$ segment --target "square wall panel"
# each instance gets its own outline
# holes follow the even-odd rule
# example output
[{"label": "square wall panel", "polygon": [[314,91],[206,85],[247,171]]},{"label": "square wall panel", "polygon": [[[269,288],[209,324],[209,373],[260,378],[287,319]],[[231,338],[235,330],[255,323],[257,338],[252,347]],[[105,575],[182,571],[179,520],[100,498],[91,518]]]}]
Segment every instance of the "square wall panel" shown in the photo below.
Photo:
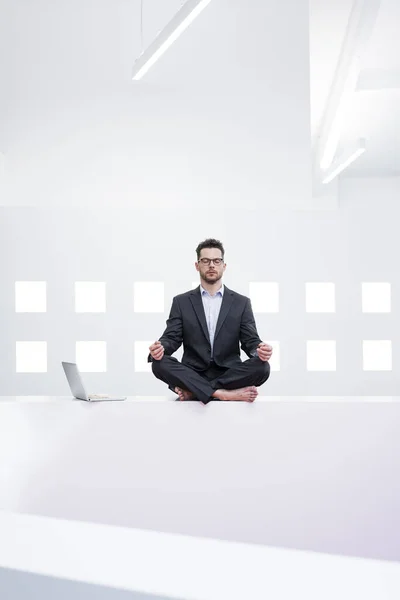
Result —
[{"label": "square wall panel", "polygon": [[16,373],[47,373],[47,342],[41,341],[16,341]]},{"label": "square wall panel", "polygon": [[335,313],[335,284],[326,282],[318,282],[316,283],[306,283],[306,313]]},{"label": "square wall panel", "polygon": [[75,311],[78,313],[102,313],[106,312],[106,286],[105,282],[75,282]]},{"label": "square wall panel", "polygon": [[392,342],[388,340],[368,340],[363,342],[363,367],[364,371],[392,371]]},{"label": "square wall panel", "polygon": [[45,313],[47,309],[46,294],[47,291],[46,286],[46,282],[42,281],[17,281],[15,284],[15,311],[18,313]]},{"label": "square wall panel", "polygon": [[152,343],[154,343],[154,339],[153,341],[136,341],[134,344],[134,368],[135,372],[145,372],[152,373],[151,363],[147,362],[148,357],[149,353],[149,348]]},{"label": "square wall panel", "polygon": [[336,341],[330,340],[314,340],[312,341],[307,341],[307,371],[336,371]]},{"label": "square wall panel", "polygon": [[[266,342],[273,347],[273,353],[271,358],[269,362],[271,367],[271,370],[276,371],[280,371],[280,344],[278,341],[274,341],[266,340]],[[249,360],[249,358],[245,352],[242,349],[240,352],[240,358],[242,362]]]},{"label": "square wall panel", "polygon": [[249,282],[249,294],[253,310],[256,313],[279,313],[279,284],[275,282]]},{"label": "square wall panel", "polygon": [[367,313],[391,313],[391,283],[362,283],[362,312]]},{"label": "square wall panel", "polygon": [[277,341],[268,341],[267,339],[267,343],[272,346],[273,350],[273,353],[271,358],[269,362],[271,367],[271,371],[280,371],[280,343]]},{"label": "square wall panel", "polygon": [[106,341],[78,341],[76,344],[76,362],[78,367],[81,372],[95,373],[96,372],[107,372],[107,356]]},{"label": "square wall panel", "polygon": [[134,282],[134,311],[138,313],[164,313],[164,283],[160,282]]}]

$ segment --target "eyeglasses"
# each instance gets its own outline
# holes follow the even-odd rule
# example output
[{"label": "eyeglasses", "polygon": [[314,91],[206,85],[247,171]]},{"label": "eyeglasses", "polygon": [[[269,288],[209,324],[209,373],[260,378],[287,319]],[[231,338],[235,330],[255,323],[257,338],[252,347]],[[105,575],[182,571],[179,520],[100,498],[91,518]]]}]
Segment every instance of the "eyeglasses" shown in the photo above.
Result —
[{"label": "eyeglasses", "polygon": [[215,266],[218,266],[222,264],[223,262],[223,258],[218,258],[212,259],[206,258],[202,258],[198,260],[201,264],[209,266],[212,262]]}]

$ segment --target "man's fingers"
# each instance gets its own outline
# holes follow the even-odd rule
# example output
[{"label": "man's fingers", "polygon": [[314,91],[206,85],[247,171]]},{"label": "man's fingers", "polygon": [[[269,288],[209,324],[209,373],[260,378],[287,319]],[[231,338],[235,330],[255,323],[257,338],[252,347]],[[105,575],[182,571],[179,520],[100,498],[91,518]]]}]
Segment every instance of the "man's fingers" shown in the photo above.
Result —
[{"label": "man's fingers", "polygon": [[259,344],[258,348],[265,350],[266,349],[270,351],[274,350],[273,349],[270,345],[264,342],[263,342]]},{"label": "man's fingers", "polygon": [[164,354],[164,348],[160,341],[157,341],[149,347],[150,353],[153,359],[158,360],[160,360]]},{"label": "man's fingers", "polygon": [[272,355],[272,352],[264,352],[260,351],[259,354],[259,358],[264,361],[266,361],[270,359]]},{"label": "man's fingers", "polygon": [[158,350],[163,347],[160,341],[156,342],[149,347],[150,352],[153,352]]}]

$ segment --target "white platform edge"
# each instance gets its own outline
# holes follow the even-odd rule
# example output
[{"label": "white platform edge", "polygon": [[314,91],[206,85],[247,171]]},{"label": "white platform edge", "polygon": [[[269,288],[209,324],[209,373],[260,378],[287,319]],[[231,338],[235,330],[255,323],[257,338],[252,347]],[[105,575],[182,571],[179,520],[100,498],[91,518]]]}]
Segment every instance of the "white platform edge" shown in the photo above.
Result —
[{"label": "white platform edge", "polygon": [[[288,402],[299,403],[303,402],[314,403],[341,403],[345,402],[370,403],[400,403],[400,396],[260,396],[257,397],[255,404],[261,403],[277,403]],[[54,396],[22,395],[20,396],[0,396],[0,402],[77,402],[81,402],[70,396]],[[142,403],[157,402],[175,402],[176,397],[172,394],[168,396],[128,396],[126,402]],[[238,404],[240,403],[212,402],[206,406],[212,406],[232,404]]]},{"label": "white platform edge", "polygon": [[400,596],[400,563],[345,557],[177,535],[4,512],[0,510],[0,566],[16,570],[134,591],[164,595],[185,600],[242,600],[246,598],[253,600],[304,600],[397,600]]}]

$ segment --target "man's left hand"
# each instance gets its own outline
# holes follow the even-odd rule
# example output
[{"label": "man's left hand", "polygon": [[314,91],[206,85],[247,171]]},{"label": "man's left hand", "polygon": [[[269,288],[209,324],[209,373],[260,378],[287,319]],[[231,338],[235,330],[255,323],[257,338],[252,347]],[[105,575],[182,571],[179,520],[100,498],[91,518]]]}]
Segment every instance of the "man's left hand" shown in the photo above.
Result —
[{"label": "man's left hand", "polygon": [[260,343],[257,349],[257,353],[260,359],[265,362],[269,360],[272,356],[273,350],[272,346],[269,345],[263,342],[261,343]]}]

